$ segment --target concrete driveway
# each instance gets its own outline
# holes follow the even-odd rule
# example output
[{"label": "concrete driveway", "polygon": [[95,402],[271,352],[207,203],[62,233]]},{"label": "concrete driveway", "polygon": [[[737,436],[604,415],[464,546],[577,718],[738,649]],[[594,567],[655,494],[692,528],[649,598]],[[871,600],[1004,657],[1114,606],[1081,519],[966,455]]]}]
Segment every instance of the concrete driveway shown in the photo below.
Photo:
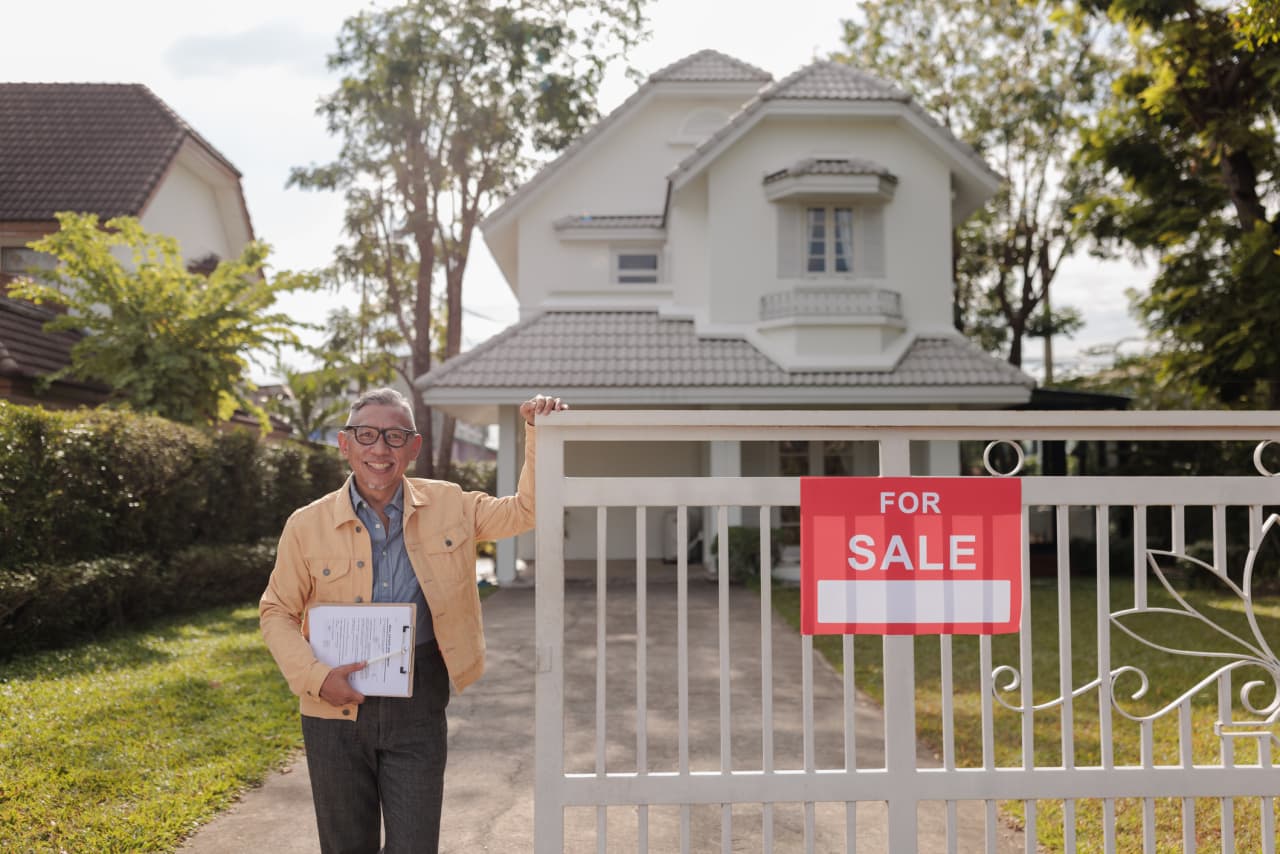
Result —
[{"label": "concrete driveway", "polygon": [[[450,702],[450,746],[441,846],[442,852],[527,852],[533,850],[534,782],[534,589],[530,586],[504,588],[484,602],[489,665],[481,681]],[[287,854],[313,854],[318,848],[305,765],[303,757],[194,835],[181,850],[193,854],[250,850]],[[566,768],[589,773],[595,769],[595,688],[596,586],[581,569],[569,568],[566,584]],[[648,589],[648,767],[653,770],[675,769],[677,758],[675,657],[676,591],[674,567],[653,564]],[[627,771],[635,768],[635,586],[632,566],[610,566],[608,603],[607,762],[609,770]],[[690,582],[690,760],[693,770],[718,770],[720,765],[717,587],[698,578]],[[732,749],[734,768],[760,768],[762,751],[760,728],[760,597],[746,588],[731,589]],[[776,616],[772,618],[774,677],[774,755],[777,768],[803,768],[800,637]],[[816,655],[814,663],[815,758],[817,767],[843,767],[842,686],[837,673]],[[883,721],[879,707],[860,695],[857,702],[857,759],[860,767],[883,767]],[[846,814],[843,804],[819,804],[815,810],[815,851],[845,851]],[[772,819],[776,852],[803,851],[805,812],[801,804],[778,804]],[[738,805],[732,810],[733,851],[762,851],[763,809],[758,805]],[[691,851],[721,851],[721,808],[697,806],[691,810]],[[855,815],[858,851],[886,851],[883,804],[860,804]],[[649,851],[679,851],[679,807],[649,808]],[[591,808],[567,811],[565,851],[596,851],[596,811]],[[638,851],[636,808],[609,809],[607,851]],[[985,851],[982,803],[964,802],[959,806],[960,851]],[[943,806],[930,804],[920,810],[920,852],[945,851]],[[1022,851],[1021,834],[1002,825],[998,829],[999,851]],[[922,751],[921,764],[937,764]]]}]

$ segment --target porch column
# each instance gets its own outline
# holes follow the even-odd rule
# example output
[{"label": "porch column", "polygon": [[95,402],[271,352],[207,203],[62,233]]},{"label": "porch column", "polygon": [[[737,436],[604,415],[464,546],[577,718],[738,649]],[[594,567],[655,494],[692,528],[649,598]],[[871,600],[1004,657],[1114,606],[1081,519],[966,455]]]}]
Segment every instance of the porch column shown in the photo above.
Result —
[{"label": "porch column", "polygon": [[[523,457],[521,445],[522,436],[519,411],[516,406],[505,405],[499,407],[498,425],[499,429],[497,459],[497,495],[502,496],[514,494],[517,488],[519,462]],[[516,576],[516,538],[508,537],[497,541],[496,549],[495,570],[497,580],[500,585],[513,583]]]},{"label": "porch column", "polygon": [[[709,473],[711,477],[740,477],[742,473],[740,441],[712,441],[709,450]],[[711,543],[717,535],[716,524],[716,513],[707,511],[703,515],[703,564],[709,567],[714,566],[714,560],[711,556]],[[741,507],[728,507],[728,526],[742,526],[743,515]]]},{"label": "porch column", "polygon": [[931,440],[927,443],[928,453],[928,474],[932,476],[958,476],[960,472],[960,453],[959,442],[954,440]]}]

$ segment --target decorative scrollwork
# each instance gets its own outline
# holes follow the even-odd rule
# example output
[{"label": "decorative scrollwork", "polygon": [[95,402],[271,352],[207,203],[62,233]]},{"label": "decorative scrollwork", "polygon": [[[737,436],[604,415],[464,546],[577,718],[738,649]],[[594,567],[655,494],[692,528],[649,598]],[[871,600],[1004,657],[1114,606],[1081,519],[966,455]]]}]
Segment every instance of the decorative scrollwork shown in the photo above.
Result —
[{"label": "decorative scrollwork", "polygon": [[[1274,730],[1280,719],[1280,660],[1260,630],[1252,596],[1254,572],[1259,546],[1249,551],[1244,568],[1242,584],[1238,586],[1223,573],[1194,557],[1163,550],[1147,550],[1147,563],[1177,607],[1137,607],[1118,610],[1109,615],[1111,624],[1138,642],[1167,654],[1222,660],[1221,666],[1179,694],[1177,698],[1149,714],[1133,714],[1118,702],[1117,684],[1122,677],[1132,674],[1139,678],[1139,686],[1128,696],[1137,701],[1147,694],[1150,684],[1149,676],[1136,666],[1119,666],[1108,673],[1112,707],[1122,715],[1136,722],[1147,721],[1162,717],[1230,672],[1244,668],[1257,668],[1268,677],[1247,681],[1239,690],[1239,703],[1256,721],[1218,721],[1217,732],[1223,737],[1269,737],[1280,741]],[[1215,622],[1190,603],[1175,589],[1157,558],[1164,558],[1208,572],[1240,599],[1251,637],[1242,637]],[[1162,614],[1172,620],[1189,619],[1208,627],[1225,641],[1226,650],[1218,651],[1188,649],[1160,643],[1140,631],[1135,617]],[[1005,664],[992,670],[993,696],[1002,706],[1016,712],[1026,711],[1023,706],[1009,703],[1002,695],[1018,691],[1023,678],[1017,669]],[[1259,545],[1280,523],[1280,515],[1271,514],[1260,528]],[[1102,679],[1096,678],[1069,692],[1072,699],[1100,687]],[[1035,712],[1063,705],[1066,696],[1031,706]]]}]

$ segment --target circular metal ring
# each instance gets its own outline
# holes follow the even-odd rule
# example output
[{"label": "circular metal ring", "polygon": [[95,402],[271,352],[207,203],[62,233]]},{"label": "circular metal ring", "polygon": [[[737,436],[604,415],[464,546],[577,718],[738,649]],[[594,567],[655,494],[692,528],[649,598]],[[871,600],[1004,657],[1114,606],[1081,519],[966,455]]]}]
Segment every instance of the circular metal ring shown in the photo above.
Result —
[{"label": "circular metal ring", "polygon": [[[983,454],[983,464],[990,475],[997,477],[1010,477],[1020,473],[1025,463],[1025,456],[1020,444],[1011,440],[994,440],[985,447]],[[1014,449],[1017,459],[1016,465],[1009,472],[998,472],[991,463],[991,453],[998,445],[1008,445]]]},{"label": "circular metal ring", "polygon": [[1253,462],[1258,472],[1265,477],[1276,477],[1280,472],[1273,472],[1267,469],[1264,464],[1262,458],[1263,453],[1268,446],[1274,444],[1273,440],[1262,440],[1256,447],[1253,454]]}]

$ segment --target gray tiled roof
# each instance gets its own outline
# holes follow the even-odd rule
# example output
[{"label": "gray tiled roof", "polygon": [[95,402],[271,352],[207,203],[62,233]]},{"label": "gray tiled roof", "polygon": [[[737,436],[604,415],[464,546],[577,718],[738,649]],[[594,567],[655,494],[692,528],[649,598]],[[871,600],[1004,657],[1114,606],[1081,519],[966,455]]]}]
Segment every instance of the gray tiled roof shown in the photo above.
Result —
[{"label": "gray tiled roof", "polygon": [[744,339],[698,338],[692,320],[662,319],[656,311],[547,312],[521,322],[427,374],[419,383],[423,389],[470,389],[523,387],[556,389],[624,387],[734,388],[861,387],[1016,386],[1030,388],[1034,381],[1014,367],[957,338],[921,338],[914,342],[893,371],[785,371]]},{"label": "gray tiled roof", "polygon": [[747,81],[770,82],[773,78],[770,73],[758,67],[711,49],[705,49],[677,61],[652,74],[649,81],[696,82]]},{"label": "gray tiled roof", "polygon": [[563,217],[554,221],[553,226],[556,230],[568,228],[611,229],[622,228],[662,228],[664,224],[664,217],[660,214],[654,215],[592,215],[570,216]]},{"label": "gray tiled roof", "polygon": [[817,61],[797,71],[760,93],[762,100],[793,99],[870,100],[890,100],[906,102],[911,99],[909,93],[854,66],[830,61]]},{"label": "gray tiled roof", "polygon": [[890,173],[887,168],[873,161],[857,158],[833,159],[806,158],[796,162],[791,166],[765,176],[764,183],[770,183],[784,178],[815,174],[842,175],[881,175],[896,182],[897,178]]},{"label": "gray tiled roof", "polygon": [[119,215],[138,215],[185,139],[192,138],[239,177],[234,167],[145,86],[134,84],[63,83],[0,83],[0,221],[51,221],[56,211],[71,210],[94,213],[105,219]]},{"label": "gray tiled roof", "polygon": [[958,138],[910,97],[909,93],[858,68],[833,61],[824,60],[815,62],[764,88],[741,108],[723,127],[697,145],[668,175],[668,180],[675,180],[698,164],[707,153],[736,132],[762,110],[767,101],[795,100],[893,101],[901,103],[931,126],[939,131],[979,168],[992,176],[1000,178],[973,148]]}]

